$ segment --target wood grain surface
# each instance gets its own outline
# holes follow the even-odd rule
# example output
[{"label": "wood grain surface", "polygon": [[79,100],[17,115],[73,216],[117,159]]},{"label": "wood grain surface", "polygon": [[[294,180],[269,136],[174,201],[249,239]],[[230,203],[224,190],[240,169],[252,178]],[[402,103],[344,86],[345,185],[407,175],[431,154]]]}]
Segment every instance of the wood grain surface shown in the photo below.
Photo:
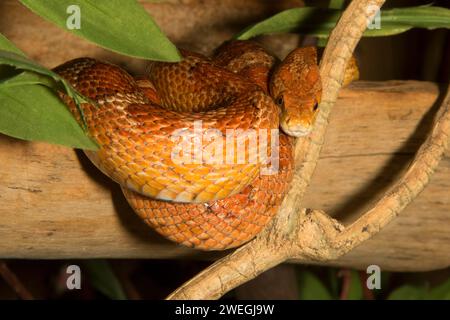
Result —
[{"label": "wood grain surface", "polygon": [[[1,135],[0,143],[0,257],[17,258],[81,258],[98,257],[135,258],[215,257],[221,254],[205,253],[177,246],[161,238],[140,221],[127,204],[118,186],[100,173],[80,151],[39,142],[25,142]],[[437,85],[423,82],[358,82],[343,91],[333,112],[323,152],[310,187],[304,200],[306,207],[322,209],[346,221],[351,221],[372,201],[376,200],[387,186],[405,169],[431,124],[437,102],[441,94]],[[450,264],[450,159],[446,157],[435,174],[430,185],[404,213],[378,235],[339,260],[329,264],[361,267],[374,263],[390,270],[427,270],[445,267]]]},{"label": "wood grain surface", "polygon": [[[213,259],[224,253],[205,253],[177,246],[161,238],[140,221],[126,203],[118,186],[100,173],[87,159],[82,152],[38,142],[25,142],[0,135],[0,247],[0,257],[37,259],[109,257],[122,258],[190,258]],[[324,148],[315,174],[304,201],[304,206],[324,210],[346,222],[352,221],[404,171],[429,129],[439,101],[445,93],[434,83],[408,81],[358,82],[343,90],[332,114]],[[364,268],[370,264],[378,264],[385,270],[416,271],[443,268],[450,265],[450,159],[448,153],[427,189],[405,211],[402,215],[376,236],[340,259],[328,264],[360,268]],[[208,54],[219,44],[246,26],[280,10],[299,5],[301,1],[286,1],[268,2],[260,0],[242,1],[238,0],[214,1],[179,0],[162,4],[142,2],[165,32],[178,45]],[[5,0],[0,2],[0,32],[15,43],[33,59],[48,67],[53,67],[66,60],[81,56],[90,56],[115,62],[137,74],[144,62],[109,52],[62,30],[34,15],[17,1]],[[283,35],[275,37],[265,37],[261,40],[281,57],[299,43],[297,35]]]}]

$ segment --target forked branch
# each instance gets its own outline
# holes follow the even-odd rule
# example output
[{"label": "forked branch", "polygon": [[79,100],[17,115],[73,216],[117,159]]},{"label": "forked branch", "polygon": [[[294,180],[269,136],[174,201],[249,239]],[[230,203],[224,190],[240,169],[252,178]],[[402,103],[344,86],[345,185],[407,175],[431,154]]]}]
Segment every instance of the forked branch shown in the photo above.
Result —
[{"label": "forked branch", "polygon": [[374,207],[349,226],[345,227],[321,211],[301,209],[301,200],[317,163],[323,142],[330,111],[336,100],[344,75],[345,68],[357,44],[368,24],[384,2],[383,0],[353,0],[345,11],[330,37],[321,64],[321,74],[323,86],[323,94],[320,113],[314,131],[310,137],[298,140],[296,147],[296,167],[292,187],[282,205],[279,213],[269,226],[252,241],[239,248],[232,253],[216,262],[172,293],[167,299],[217,299],[230,290],[251,279],[282,262],[292,258],[305,261],[321,261],[335,259],[351,250],[378,232],[401,212],[425,187],[448,146],[450,127],[450,94],[444,101],[438,114],[432,131],[416,155],[410,167],[404,175],[378,202]]}]

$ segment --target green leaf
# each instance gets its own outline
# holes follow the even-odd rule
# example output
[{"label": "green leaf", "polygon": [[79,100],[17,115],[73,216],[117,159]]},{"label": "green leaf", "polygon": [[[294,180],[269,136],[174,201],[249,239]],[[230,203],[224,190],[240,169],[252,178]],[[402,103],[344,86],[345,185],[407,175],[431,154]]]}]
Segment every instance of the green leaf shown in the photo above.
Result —
[{"label": "green leaf", "polygon": [[58,86],[54,80],[50,77],[37,73],[30,71],[23,71],[13,77],[11,77],[4,79],[0,79],[0,84],[4,87],[10,87],[28,85],[43,85],[49,88],[58,89]]},{"label": "green leaf", "polygon": [[425,6],[398,8],[382,11],[381,16],[381,23],[386,22],[401,25],[419,28],[433,29],[440,28],[450,28],[450,9],[426,5]]},{"label": "green leaf", "polygon": [[51,72],[51,76],[43,73],[39,73],[27,70],[22,72],[21,73],[2,81],[0,80],[0,85],[11,87],[15,86],[28,85],[43,85],[55,91],[65,91],[75,102],[79,107],[81,103],[87,103],[96,104],[95,102],[81,95],[62,78],[58,75],[49,70],[45,69],[45,73],[47,72]]},{"label": "green leaf", "polygon": [[389,295],[388,299],[393,300],[450,300],[450,278],[445,281],[439,285],[430,288],[427,282],[420,285],[405,285],[400,287],[395,290]]},{"label": "green leaf", "polygon": [[329,283],[330,289],[330,291],[333,297],[333,299],[337,299],[339,296],[339,280],[337,274],[338,270],[334,268],[328,268],[327,277]]},{"label": "green leaf", "polygon": [[[161,31],[142,6],[133,0],[110,0],[106,1],[90,0],[19,0],[26,6],[37,14],[62,28],[112,51],[139,58],[173,62],[180,61],[181,57],[176,48]],[[78,6],[80,15],[80,28],[69,29],[68,24],[78,12],[72,10]]]},{"label": "green leaf", "polygon": [[[18,138],[33,141],[45,141],[72,147],[93,150],[98,150],[98,146],[85,134],[65,105],[56,95],[56,91],[65,91],[75,102],[78,107],[85,102],[89,102],[74,89],[63,79],[55,73],[30,60],[5,37],[1,35],[0,43],[0,132]],[[52,89],[52,92],[42,86]],[[32,91],[36,96],[31,96]]]},{"label": "green leaf", "polygon": [[[298,32],[323,38],[327,38],[329,34],[336,24],[342,12],[341,10],[313,8],[311,7],[305,7],[303,8],[296,8],[283,11],[267,19],[257,23],[243,30],[235,38],[243,40],[264,34],[283,32]],[[382,36],[388,36],[404,32],[412,28],[425,28],[429,29],[442,28],[450,28],[450,10],[442,7],[421,6],[417,7],[398,8],[381,11],[381,29],[368,29],[363,35],[367,37]]]},{"label": "green leaf", "polygon": [[320,280],[312,273],[308,271],[301,271],[298,278],[299,288],[299,300],[332,300],[332,295]]},{"label": "green leaf", "polygon": [[352,269],[351,273],[351,277],[349,291],[347,299],[350,300],[362,300],[363,298],[363,290],[360,278],[358,272]]},{"label": "green leaf", "polygon": [[[0,33],[0,50],[3,50],[15,53],[19,55],[21,55],[25,56],[26,55],[4,36]],[[3,79],[9,78],[13,76],[18,74],[17,70],[16,70],[12,67],[4,65],[0,65],[0,81]]]},{"label": "green leaf", "polygon": [[330,0],[329,6],[327,6],[331,9],[342,9],[345,4],[345,0]]},{"label": "green leaf", "polygon": [[40,85],[27,85],[13,86],[2,83],[0,86],[0,132],[10,136],[26,140],[35,141],[43,141],[78,148],[93,150],[98,150],[97,146],[84,132],[78,124],[68,109],[52,90]]},{"label": "green leaf", "polygon": [[7,65],[20,69],[33,71],[53,78],[56,80],[60,80],[61,79],[57,74],[50,70],[36,63],[24,56],[10,51],[4,50],[0,50],[0,64]]},{"label": "green leaf", "polygon": [[285,10],[272,16],[247,28],[235,36],[236,39],[245,40],[260,35],[264,34],[286,32],[298,32],[317,36],[327,34],[335,25],[341,13],[341,10],[323,9],[308,7]]},{"label": "green leaf", "polygon": [[426,294],[426,288],[423,286],[420,287],[411,285],[404,285],[400,287],[391,292],[392,293],[388,296],[388,300],[422,300],[425,298]]},{"label": "green leaf", "polygon": [[381,290],[374,290],[376,291],[380,291],[389,287],[390,281],[391,281],[392,273],[384,271],[382,272],[381,273]]},{"label": "green leaf", "polygon": [[0,49],[3,50],[15,53],[19,55],[25,56],[25,54],[11,42],[4,36],[1,33],[0,35]]},{"label": "green leaf", "polygon": [[[39,74],[47,76],[51,78],[57,82],[61,82],[62,85],[67,89],[67,93],[75,96],[79,96],[77,92],[68,85],[65,80],[60,77],[59,75],[48,69],[34,62],[26,57],[26,55],[11,42],[7,38],[0,34],[0,65],[12,67],[18,69],[26,70],[35,72]],[[3,80],[7,77],[1,77],[0,80]],[[42,77],[39,78],[43,79]]]},{"label": "green leaf", "polygon": [[[80,103],[89,102],[57,74],[30,60],[21,53],[17,53],[10,41],[3,41],[0,45],[0,90],[0,132],[14,137],[32,141],[45,141],[72,147],[93,150],[98,150],[98,146],[85,134],[65,105],[56,95],[56,91],[65,91],[74,101],[80,110]],[[16,71],[26,70],[18,75]],[[52,89],[53,91],[46,89],[42,85]],[[32,91],[36,96],[31,96]],[[6,65],[10,69],[4,69]],[[11,49],[15,51],[6,51]]]},{"label": "green leaf", "polygon": [[19,69],[31,71],[52,78],[56,83],[60,83],[62,87],[70,97],[74,100],[78,107],[82,103],[88,100],[82,96],[63,79],[59,75],[52,71],[36,63],[24,56],[8,51],[4,50],[0,50],[0,65],[7,65]]},{"label": "green leaf", "polygon": [[438,300],[450,300],[450,278],[449,278],[441,284],[430,289],[427,295],[427,299]]},{"label": "green leaf", "polygon": [[105,260],[87,260],[83,262],[83,263],[88,273],[92,286],[111,299],[116,300],[125,300],[126,296],[122,287],[119,281],[112,270],[110,264]]}]

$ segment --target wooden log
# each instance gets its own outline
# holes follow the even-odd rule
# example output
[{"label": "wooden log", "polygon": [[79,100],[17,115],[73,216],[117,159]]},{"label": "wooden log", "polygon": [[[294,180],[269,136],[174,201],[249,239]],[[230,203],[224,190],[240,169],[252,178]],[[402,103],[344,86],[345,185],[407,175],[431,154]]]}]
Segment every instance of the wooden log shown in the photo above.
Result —
[{"label": "wooden log", "polygon": [[[140,221],[127,204],[118,186],[100,173],[80,151],[39,142],[27,142],[0,136],[0,231],[0,258],[94,258],[103,257],[126,258],[179,258],[183,257],[214,258],[223,253],[205,253],[175,245],[163,239]],[[348,222],[380,196],[383,191],[404,170],[428,131],[441,96],[438,85],[432,83],[409,81],[392,81],[388,82],[358,82],[343,90],[332,114],[324,148],[315,174],[304,201],[306,207],[321,209]],[[378,264],[385,270],[401,270],[405,271],[438,269],[450,265],[450,159],[447,155],[442,162],[430,185],[406,211],[378,235],[342,258],[328,264],[364,268],[370,264]]]},{"label": "wooden log", "polygon": [[[221,254],[204,253],[176,246],[158,236],[143,224],[126,204],[119,188],[96,170],[81,152],[42,143],[31,143],[0,136],[0,257],[21,258],[70,258],[109,257],[178,258],[185,257],[214,258]],[[382,192],[405,168],[430,126],[440,92],[436,84],[417,82],[360,82],[343,91],[333,112],[325,146],[313,180],[305,199],[305,206],[322,209],[349,222]],[[340,259],[329,264],[363,268],[374,262],[386,270],[432,270],[450,265],[450,180],[450,161],[448,157],[443,160],[430,185],[408,209],[405,213],[374,238]],[[175,44],[208,54],[223,41],[250,24],[281,10],[300,5],[302,0],[286,0],[271,2],[263,0],[213,0],[206,2],[198,0],[173,0],[160,3],[141,2]],[[15,0],[0,1],[0,31],[27,53],[30,57],[48,67],[53,67],[69,59],[81,56],[90,56],[105,59],[119,64],[134,72],[140,69],[142,61],[121,56],[101,48],[70,34],[38,17]],[[298,43],[297,35],[278,35],[264,38],[266,46],[282,56]]]}]

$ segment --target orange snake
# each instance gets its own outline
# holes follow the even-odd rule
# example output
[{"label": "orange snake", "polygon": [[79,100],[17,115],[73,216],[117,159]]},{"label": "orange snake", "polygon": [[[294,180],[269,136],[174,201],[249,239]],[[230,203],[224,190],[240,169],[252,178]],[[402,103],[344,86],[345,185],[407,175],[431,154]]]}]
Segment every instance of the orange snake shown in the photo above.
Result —
[{"label": "orange snake", "polygon": [[[315,48],[296,48],[281,63],[256,43],[249,41],[234,41],[223,44],[212,58],[180,49],[183,59],[180,63],[150,62],[145,78],[136,79],[117,66],[88,58],[75,59],[57,67],[55,71],[68,81],[73,87],[96,104],[82,103],[81,108],[88,133],[100,146],[99,152],[85,152],[94,164],[120,185],[130,205],[143,220],[166,238],[186,246],[207,250],[218,250],[239,246],[257,235],[276,213],[289,187],[293,171],[293,138],[288,136],[302,136],[309,132],[316,116],[321,94],[321,86]],[[263,152],[260,161],[238,161],[238,152],[231,153],[231,161],[208,161],[208,159],[225,159],[228,151],[212,148],[212,141],[227,142],[226,133],[231,129],[246,132],[265,130],[268,146],[279,139],[277,173],[270,175],[259,174],[274,151]],[[191,145],[180,152],[187,159],[199,161],[174,161],[173,153],[179,142],[173,137],[174,132],[191,133],[200,130],[200,148]],[[249,140],[238,140],[232,135],[231,146],[243,152],[246,159],[258,152]],[[83,119],[70,97],[60,95],[80,123]],[[212,140],[204,137],[209,131],[217,134]],[[262,136],[256,135],[257,146],[263,145]],[[285,133],[272,131],[280,126]]]}]

